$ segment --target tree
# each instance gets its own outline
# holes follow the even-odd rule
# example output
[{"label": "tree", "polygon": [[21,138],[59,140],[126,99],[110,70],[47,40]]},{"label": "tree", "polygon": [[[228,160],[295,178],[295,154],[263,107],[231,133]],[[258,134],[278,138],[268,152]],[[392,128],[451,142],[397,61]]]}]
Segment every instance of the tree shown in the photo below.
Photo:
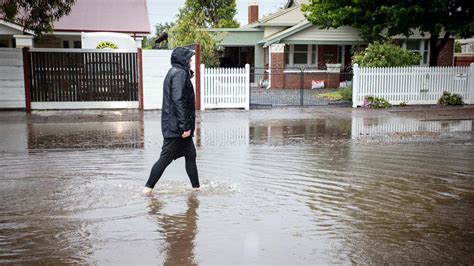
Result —
[{"label": "tree", "polygon": [[219,37],[216,33],[212,33],[207,29],[211,28],[238,27],[239,25],[234,19],[236,12],[236,4],[235,0],[186,0],[184,7],[179,10],[178,19],[175,25],[170,28],[168,36],[171,47],[182,46],[198,43],[201,45],[201,61],[208,66],[215,66],[219,65],[217,53],[217,45],[216,41]]},{"label": "tree", "polygon": [[164,32],[169,32],[169,30],[176,24],[173,22],[167,22],[163,23],[159,23],[155,25],[155,29],[156,35],[157,37],[161,35]]},{"label": "tree", "polygon": [[0,11],[6,21],[20,25],[24,27],[24,31],[29,30],[34,31],[37,36],[40,36],[44,33],[53,31],[53,23],[58,20],[63,16],[69,14],[73,5],[76,0],[2,0],[0,3]]},{"label": "tree", "polygon": [[185,5],[180,11],[177,19],[180,19],[188,14],[196,14],[201,13],[204,15],[203,26],[207,28],[234,28],[239,27],[239,24],[234,18],[237,12],[236,7],[236,0],[186,0]]},{"label": "tree", "polygon": [[430,34],[430,66],[437,65],[439,54],[451,36],[455,35],[465,39],[474,35],[474,2],[470,0],[382,0],[378,1],[356,0],[312,0],[310,4],[301,6],[303,11],[310,22],[323,28],[337,27],[345,25],[349,25],[359,30],[363,38],[370,42],[401,34],[407,37],[411,35],[416,28],[422,34]]},{"label": "tree", "polygon": [[200,12],[192,15],[183,16],[174,27],[171,28],[169,34],[169,43],[171,47],[184,46],[190,45],[198,42],[201,46],[201,62],[206,65],[214,67],[219,65],[219,62],[216,51],[217,49],[216,36],[214,36],[205,28],[200,27],[204,20],[204,13]]},{"label": "tree", "polygon": [[420,54],[411,52],[404,49],[392,43],[380,43],[376,42],[368,45],[365,50],[358,52],[352,57],[352,62],[362,67],[400,67],[405,66],[418,65],[421,58]]}]

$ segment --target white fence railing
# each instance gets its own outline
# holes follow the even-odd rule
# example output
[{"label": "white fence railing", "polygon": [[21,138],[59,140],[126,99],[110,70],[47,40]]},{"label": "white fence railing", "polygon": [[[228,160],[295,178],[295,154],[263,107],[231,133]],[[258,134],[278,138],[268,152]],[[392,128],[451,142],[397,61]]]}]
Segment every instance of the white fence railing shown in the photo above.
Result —
[{"label": "white fence railing", "polygon": [[408,104],[436,104],[444,90],[461,95],[465,103],[474,104],[474,63],[469,67],[375,67],[371,68],[367,67],[358,67],[356,63],[353,68],[354,72],[353,85],[353,107],[362,106],[364,101],[364,97],[371,96],[382,97],[395,106],[405,101]]},{"label": "white fence railing", "polygon": [[201,65],[201,110],[213,108],[244,108],[249,111],[250,95],[250,67],[247,63],[244,68],[207,68],[203,65]]}]

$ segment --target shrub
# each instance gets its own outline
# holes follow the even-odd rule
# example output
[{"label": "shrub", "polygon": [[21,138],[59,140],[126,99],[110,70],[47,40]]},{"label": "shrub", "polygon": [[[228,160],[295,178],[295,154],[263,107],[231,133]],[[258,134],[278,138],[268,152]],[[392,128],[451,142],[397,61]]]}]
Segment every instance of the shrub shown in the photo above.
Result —
[{"label": "shrub", "polygon": [[455,53],[461,53],[462,51],[462,45],[460,41],[456,40],[455,43]]},{"label": "shrub", "polygon": [[341,99],[345,101],[352,101],[352,88],[350,85],[349,87],[345,87],[340,89],[340,91]]},{"label": "shrub", "polygon": [[380,108],[387,108],[391,107],[391,105],[388,101],[381,97],[369,96],[365,96],[363,106],[366,107],[377,109]]},{"label": "shrub", "polygon": [[355,54],[352,58],[352,64],[358,63],[360,67],[398,67],[415,65],[419,65],[421,57],[420,54],[411,52],[404,49],[392,43],[380,43],[376,42],[370,45],[364,50]]},{"label": "shrub", "polygon": [[462,99],[462,96],[458,94],[447,92],[449,91],[444,91],[442,96],[439,98],[438,103],[438,104],[447,105],[463,105],[464,103]]}]

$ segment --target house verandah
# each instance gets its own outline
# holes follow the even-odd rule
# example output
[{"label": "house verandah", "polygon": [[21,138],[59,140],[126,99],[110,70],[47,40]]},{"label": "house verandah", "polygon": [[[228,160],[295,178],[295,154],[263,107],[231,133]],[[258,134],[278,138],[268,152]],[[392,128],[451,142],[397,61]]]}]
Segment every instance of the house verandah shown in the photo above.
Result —
[{"label": "house verandah", "polygon": [[[215,32],[219,32],[218,44],[222,47],[221,58],[221,67],[243,67],[247,62],[253,68],[254,72],[268,78],[262,73],[273,73],[272,77],[283,81],[273,81],[269,78],[267,82],[271,84],[271,88],[286,88],[293,87],[292,77],[296,71],[306,72],[303,83],[305,88],[314,81],[325,81],[325,87],[338,88],[340,83],[348,80],[349,75],[343,75],[335,73],[350,73],[352,66],[351,58],[354,52],[364,48],[368,45],[361,37],[359,31],[349,26],[326,29],[321,29],[307,21],[301,9],[301,3],[309,3],[305,0],[289,0],[284,8],[275,13],[258,19],[258,1],[249,1],[249,24],[236,29],[211,29]],[[416,29],[408,39],[404,36],[393,36],[394,41],[404,48],[421,54],[420,66],[427,66],[429,62],[429,55],[430,51],[428,43],[429,35],[422,35]],[[453,66],[454,40],[451,38],[441,52],[438,62],[438,66]]]}]

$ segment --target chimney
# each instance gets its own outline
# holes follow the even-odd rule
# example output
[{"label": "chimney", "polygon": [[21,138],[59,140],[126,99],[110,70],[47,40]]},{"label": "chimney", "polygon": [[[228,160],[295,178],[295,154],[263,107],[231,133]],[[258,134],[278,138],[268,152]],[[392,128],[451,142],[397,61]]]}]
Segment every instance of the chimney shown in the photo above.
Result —
[{"label": "chimney", "polygon": [[259,16],[258,12],[259,12],[258,0],[249,0],[248,11],[248,24],[254,23],[254,22],[258,21]]}]

